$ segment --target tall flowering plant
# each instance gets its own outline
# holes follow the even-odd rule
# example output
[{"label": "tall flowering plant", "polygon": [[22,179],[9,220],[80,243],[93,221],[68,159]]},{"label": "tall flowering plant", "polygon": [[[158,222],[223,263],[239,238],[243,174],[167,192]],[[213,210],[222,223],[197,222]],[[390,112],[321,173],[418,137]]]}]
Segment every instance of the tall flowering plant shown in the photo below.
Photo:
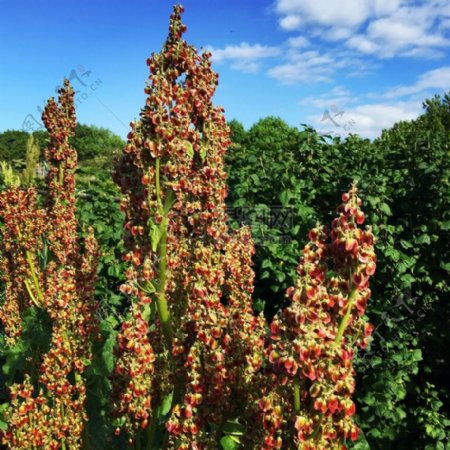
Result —
[{"label": "tall flowering plant", "polygon": [[[340,448],[346,439],[357,439],[357,429],[352,420],[355,408],[350,396],[354,389],[353,359],[355,346],[365,347],[371,328],[362,317],[369,294],[368,280],[375,270],[372,231],[359,228],[364,218],[355,186],[346,194],[330,233],[322,227],[311,230],[298,271],[298,283],[287,292],[292,304],[274,318],[270,326],[252,312],[253,271],[251,267],[254,250],[248,228],[231,233],[226,224],[225,202],[226,190],[223,157],[230,142],[222,108],[213,107],[212,98],[217,82],[207,51],[201,55],[182,38],[186,28],[181,21],[182,7],[176,6],[170,20],[169,36],[161,52],[148,59],[150,74],[146,89],[147,99],[138,121],[132,123],[128,139],[114,176],[123,194],[121,206],[125,214],[125,259],[128,263],[127,280],[121,289],[130,299],[129,315],[118,336],[112,395],[112,412],[116,419],[117,434],[126,433],[130,443],[138,448],[208,449],[238,441],[246,448],[262,449],[295,447],[305,449]],[[162,442],[156,437],[165,431]]]},{"label": "tall flowering plant", "polygon": [[39,199],[35,188],[10,188],[0,194],[0,216],[2,221],[0,266],[5,289],[5,298],[0,313],[8,347],[25,338],[22,324],[24,315],[32,308],[39,310],[48,318],[51,327],[48,350],[29,361],[29,369],[22,379],[10,386],[10,406],[7,411],[8,427],[2,434],[2,443],[12,449],[53,449],[80,448],[84,423],[87,419],[85,412],[86,386],[83,373],[91,358],[91,342],[97,332],[93,313],[96,306],[93,299],[98,253],[98,247],[91,229],[83,242],[77,234],[78,223],[75,214],[75,170],[78,158],[70,143],[75,130],[74,92],[67,79],[59,92],[59,101],[49,100],[42,117],[50,138],[44,155],[50,168],[47,178],[47,194],[43,205]]},{"label": "tall flowering plant", "polygon": [[[275,317],[270,326],[270,339],[266,354],[272,370],[276,376],[273,389],[261,402],[260,407],[263,414],[263,423],[266,434],[264,448],[282,448],[283,443],[294,442],[299,449],[322,449],[343,448],[342,441],[358,439],[358,429],[353,420],[355,405],[351,399],[355,386],[353,363],[356,347],[365,348],[373,327],[364,318],[367,300],[370,296],[369,279],[375,272],[376,260],[373,247],[374,241],[370,228],[363,230],[358,226],[364,223],[364,215],[360,208],[361,202],[354,185],[350,191],[342,196],[343,203],[338,210],[339,216],[333,221],[330,233],[325,227],[319,226],[309,232],[309,241],[303,251],[303,255],[297,270],[298,276],[296,285],[288,289],[287,294],[291,304]],[[276,422],[270,414],[277,406],[279,411]]]},{"label": "tall flowering plant", "polygon": [[147,60],[150,71],[149,81],[145,91],[148,97],[138,121],[133,124],[114,176],[123,193],[122,208],[126,215],[125,230],[126,259],[129,263],[126,282],[121,288],[131,299],[129,316],[119,335],[113,384],[113,413],[117,417],[118,431],[125,428],[131,441],[152,448],[160,409],[165,396],[172,395],[172,403],[166,426],[166,444],[174,448],[206,448],[215,445],[225,423],[236,415],[238,398],[232,393],[241,392],[262,364],[263,346],[263,319],[253,316],[251,308],[253,273],[250,267],[253,247],[247,230],[230,234],[226,222],[226,189],[223,156],[229,144],[229,131],[221,108],[213,106],[211,99],[217,84],[217,75],[212,71],[209,52],[200,56],[182,37],[186,29],[181,20],[182,7],[176,6],[171,18],[169,36],[162,51]]}]

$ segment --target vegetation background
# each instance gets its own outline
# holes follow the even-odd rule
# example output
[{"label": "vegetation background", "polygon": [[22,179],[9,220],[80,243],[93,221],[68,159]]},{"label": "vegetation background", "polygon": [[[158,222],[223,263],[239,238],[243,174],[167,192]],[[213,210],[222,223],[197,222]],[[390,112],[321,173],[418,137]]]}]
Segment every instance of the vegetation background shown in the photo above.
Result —
[{"label": "vegetation background", "polygon": [[[307,231],[318,221],[326,223],[333,214],[340,195],[356,179],[365,204],[364,209],[378,239],[377,252],[379,263],[372,285],[373,294],[368,309],[369,318],[376,328],[371,346],[359,354],[357,392],[358,420],[363,432],[354,449],[450,449],[450,390],[448,386],[450,335],[447,330],[450,319],[449,288],[450,254],[449,234],[450,226],[450,93],[442,97],[435,97],[424,102],[424,113],[414,121],[397,123],[373,141],[350,134],[347,138],[324,136],[306,125],[299,128],[290,127],[281,118],[269,117],[260,120],[247,131],[236,119],[230,122],[233,143],[227,155],[227,168],[229,176],[229,219],[232,224],[245,223],[250,224],[257,246],[255,259],[256,281],[255,309],[270,317],[283,305],[285,289],[292,283]],[[110,439],[113,433],[106,419],[108,379],[113,367],[114,330],[126,306],[118,291],[124,270],[121,255],[122,214],[119,210],[118,191],[111,178],[112,162],[125,142],[108,130],[86,125],[78,125],[74,145],[79,154],[80,166],[78,173],[78,212],[82,223],[92,224],[102,249],[97,292],[103,340],[96,346],[94,362],[89,368],[89,412],[93,426],[88,431],[96,449],[111,448]],[[24,168],[30,164],[29,133],[10,129],[0,134],[0,160],[8,162],[17,174],[24,174]],[[5,351],[0,338],[0,386],[14,379],[30,351],[21,340],[12,350]],[[39,342],[40,331],[33,327],[34,319],[31,314],[26,320],[26,331],[36,336],[37,345],[46,345]],[[36,145],[42,149],[45,145],[46,133],[39,131],[32,134]],[[8,393],[0,390],[0,427],[5,425],[1,420],[1,407]],[[38,176],[45,174],[45,167],[38,163]],[[37,176],[33,181],[39,185],[43,180]]]}]

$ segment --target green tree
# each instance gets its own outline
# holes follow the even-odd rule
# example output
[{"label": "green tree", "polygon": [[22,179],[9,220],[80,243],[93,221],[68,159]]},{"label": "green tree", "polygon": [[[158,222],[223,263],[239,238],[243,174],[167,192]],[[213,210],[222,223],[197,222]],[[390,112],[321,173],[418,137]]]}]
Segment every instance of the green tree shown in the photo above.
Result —
[{"label": "green tree", "polygon": [[77,124],[73,144],[78,151],[80,161],[91,159],[101,156],[106,156],[110,159],[112,159],[113,154],[122,148],[125,143],[121,138],[110,131],[110,130],[90,125]]},{"label": "green tree", "polygon": [[246,131],[242,123],[235,119],[233,119],[227,123],[230,128],[231,132],[230,136],[233,143],[234,145],[239,144],[239,145],[243,143],[246,137]]},{"label": "green tree", "polygon": [[0,134],[0,160],[4,160],[10,162],[17,160],[24,159],[26,150],[27,141],[29,136],[27,132],[23,131],[13,130],[7,130]]}]

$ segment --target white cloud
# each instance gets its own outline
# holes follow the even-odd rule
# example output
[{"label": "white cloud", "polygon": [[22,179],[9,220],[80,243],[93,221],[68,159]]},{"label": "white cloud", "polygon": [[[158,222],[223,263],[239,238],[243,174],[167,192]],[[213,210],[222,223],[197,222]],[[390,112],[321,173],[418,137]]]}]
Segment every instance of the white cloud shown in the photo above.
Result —
[{"label": "white cloud", "polygon": [[[391,16],[372,21],[367,28],[366,35],[366,40],[373,44],[373,50],[383,57],[391,57],[400,54],[405,50],[414,50],[435,48],[450,45],[450,41],[443,36],[433,31],[428,14],[430,12],[423,9],[421,11],[402,8]],[[413,52],[408,56],[414,56]]]},{"label": "white cloud", "polygon": [[281,51],[278,47],[255,44],[251,45],[243,41],[240,45],[228,45],[224,48],[220,49],[209,47],[208,49],[212,54],[212,61],[217,62],[230,61],[232,68],[246,72],[256,72],[259,68],[261,60],[279,55]]},{"label": "white cloud", "polygon": [[296,36],[298,37],[292,37],[288,39],[288,45],[293,48],[300,48],[307,47],[311,45],[310,43],[305,37],[301,36]]},{"label": "white cloud", "polygon": [[361,35],[356,35],[347,41],[347,45],[352,48],[362,53],[368,54],[375,53],[379,50],[379,45],[372,41]]},{"label": "white cloud", "polygon": [[298,28],[301,23],[300,17],[296,15],[288,15],[284,17],[283,17],[280,22],[281,27],[285,29],[286,30],[293,30]]},{"label": "white cloud", "polygon": [[280,49],[276,47],[266,46],[258,44],[251,45],[245,42],[244,42],[237,46],[228,45],[223,49],[211,49],[213,60],[217,62],[225,60],[255,60],[263,58],[275,56],[280,53]]},{"label": "white cloud", "polygon": [[446,66],[428,71],[421,75],[419,79],[414,84],[407,86],[399,86],[390,90],[384,94],[384,98],[391,98],[402,97],[422,93],[428,90],[432,90],[445,91],[450,90],[450,66]]},{"label": "white cloud", "polygon": [[350,133],[357,134],[363,137],[374,138],[380,135],[382,130],[392,127],[396,122],[415,119],[420,114],[422,109],[420,101],[406,102],[382,103],[363,104],[352,108],[342,110],[335,113],[330,111],[331,120],[322,114],[311,117],[317,128],[318,132],[334,134],[344,136]]},{"label": "white cloud", "polygon": [[268,72],[270,76],[285,84],[293,84],[301,82],[306,83],[329,82],[334,71],[334,60],[332,56],[325,54],[321,54],[316,51],[305,51],[307,52],[294,53],[290,54],[289,61],[271,68]]},{"label": "white cloud", "polygon": [[373,14],[376,16],[380,16],[389,14],[395,12],[399,7],[401,3],[401,0],[374,0],[371,5]]},{"label": "white cloud", "polygon": [[354,76],[356,72],[360,75],[366,73],[372,69],[372,65],[353,56],[348,51],[342,52],[319,52],[318,50],[298,51],[295,49],[290,49],[286,54],[286,62],[276,65],[268,71],[269,75],[284,84],[290,84],[305,83],[309,84],[320,83],[327,83],[332,82],[337,71],[344,71],[343,76],[347,77]]},{"label": "white cloud", "polygon": [[[283,28],[283,18],[288,17],[301,17],[304,22],[319,24],[331,27],[338,27],[342,26],[349,27],[354,27],[359,25],[367,19],[370,13],[370,0],[343,0],[332,2],[328,0],[278,0],[276,8],[278,12],[283,16],[280,23]],[[299,18],[297,26],[301,23]],[[288,24],[292,26],[293,22]]]},{"label": "white cloud", "polygon": [[437,59],[441,59],[445,56],[445,52],[429,48],[416,48],[418,47],[407,50],[400,53],[400,57],[409,57],[425,59],[430,60]]},{"label": "white cloud", "polygon": [[[336,86],[328,92],[315,96],[308,97],[300,101],[301,105],[319,109],[318,114],[309,117],[319,132],[344,136],[350,133],[358,134],[364,137],[373,138],[379,135],[383,129],[391,128],[396,122],[416,119],[422,112],[422,102],[427,94],[441,93],[450,89],[450,66],[445,66],[425,72],[413,84],[406,86],[399,86],[384,93],[370,93],[355,95],[343,86]],[[323,112],[328,110],[329,116]]]},{"label": "white cloud", "polygon": [[325,31],[316,30],[316,34],[323,36],[326,40],[333,41],[339,41],[348,38],[353,34],[353,30],[351,28],[339,27],[333,27]]},{"label": "white cloud", "polygon": [[386,103],[364,104],[348,110],[346,114],[353,119],[354,125],[350,131],[365,137],[374,138],[381,134],[382,130],[392,127],[396,122],[408,120],[412,120],[418,117],[422,110],[422,106],[420,101],[416,102],[399,102],[390,104]]},{"label": "white cloud", "polygon": [[358,100],[357,96],[351,94],[349,90],[342,86],[336,86],[329,91],[325,93],[314,96],[310,96],[303,99],[299,102],[302,106],[311,107],[317,108],[323,110],[330,110],[346,108],[348,105],[353,103]]},{"label": "white cloud", "polygon": [[276,0],[276,11],[279,15],[280,26],[287,30],[296,30],[308,28],[308,32],[327,41],[344,41],[351,50],[366,54],[371,54],[383,58],[396,56],[436,58],[442,56],[441,48],[450,47],[450,39],[445,34],[449,27],[450,13],[450,0],[434,0],[427,2],[418,2],[414,0],[343,0],[332,2],[328,0]]}]

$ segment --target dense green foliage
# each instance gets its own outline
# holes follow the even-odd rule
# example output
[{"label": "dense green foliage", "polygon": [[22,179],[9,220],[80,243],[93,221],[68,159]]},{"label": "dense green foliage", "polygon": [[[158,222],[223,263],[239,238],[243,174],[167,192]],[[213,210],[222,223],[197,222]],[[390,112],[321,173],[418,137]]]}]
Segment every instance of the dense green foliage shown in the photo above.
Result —
[{"label": "dense green foliage", "polygon": [[[107,129],[90,125],[76,124],[76,134],[72,144],[77,148],[78,157],[80,161],[93,160],[96,158],[106,158],[110,165],[113,155],[124,146],[124,141],[118,136]],[[19,166],[25,159],[27,141],[30,134],[24,131],[9,130],[0,133],[0,160],[5,160]],[[37,144],[44,149],[47,136],[46,131],[37,131],[32,133]]]},{"label": "dense green foliage", "polygon": [[[449,335],[446,326],[450,318],[448,301],[450,260],[448,232],[450,228],[449,189],[450,161],[450,99],[448,95],[441,99],[437,97],[424,103],[425,113],[415,121],[398,123],[373,143],[355,136],[344,139],[326,139],[307,127],[302,131],[288,127],[281,119],[269,118],[260,121],[244,134],[238,123],[230,123],[239,138],[229,155],[230,191],[230,207],[247,208],[244,219],[249,221],[258,244],[256,259],[259,304],[266,304],[265,312],[270,315],[283,303],[284,288],[292,283],[296,259],[305,230],[318,220],[325,223],[336,200],[336,193],[343,191],[352,180],[358,180],[370,221],[378,238],[377,252],[379,260],[377,274],[372,285],[373,294],[369,315],[376,328],[372,346],[361,358],[357,370],[360,375],[357,390],[360,424],[365,434],[358,448],[396,449],[401,448],[433,449],[448,448],[449,430],[449,391],[444,379],[450,368],[448,354]],[[276,211],[279,204],[295,218],[277,223],[270,227],[251,220],[262,209]],[[281,236],[287,237],[287,243],[273,240]]]},{"label": "dense green foliage", "polygon": [[114,153],[119,151],[125,144],[123,140],[108,129],[85,125],[81,124],[77,124],[76,128],[76,132],[73,144],[77,150],[79,159],[81,161],[92,159],[103,156],[107,157],[111,160]]},{"label": "dense green foliage", "polygon": [[[377,252],[379,262],[372,286],[373,295],[368,309],[370,321],[376,326],[372,346],[361,355],[357,369],[359,376],[357,391],[359,422],[364,433],[356,448],[389,449],[449,449],[450,425],[450,393],[446,381],[450,371],[448,323],[450,319],[449,290],[450,250],[448,235],[450,228],[450,95],[425,101],[424,114],[415,121],[398,123],[373,142],[353,135],[345,139],[324,137],[305,125],[301,130],[289,126],[279,118],[264,118],[246,131],[238,121],[231,121],[233,143],[227,157],[230,191],[228,201],[232,223],[246,222],[251,225],[257,248],[255,259],[256,279],[256,307],[270,317],[283,305],[285,288],[292,284],[306,231],[317,222],[328,223],[339,196],[353,180],[357,180],[374,233],[378,237]],[[126,306],[117,291],[124,271],[121,255],[122,214],[119,210],[117,189],[111,180],[110,171],[100,168],[111,166],[113,151],[121,147],[122,141],[107,130],[79,125],[75,142],[82,163],[78,175],[80,222],[93,224],[102,249],[97,296],[101,300],[102,340],[96,349],[96,357],[90,369],[89,411],[98,427],[94,432],[99,448],[109,448],[105,438],[112,433],[103,419],[107,409],[104,393],[110,388],[104,377],[112,371],[113,329]],[[7,131],[0,134],[0,158],[12,162],[24,158],[28,134],[20,131]],[[10,377],[13,364],[23,364],[24,359],[13,355],[2,355],[7,358],[3,377]],[[45,134],[35,133],[41,148]],[[33,324],[34,316],[25,320]],[[39,330],[35,330],[39,346]]]},{"label": "dense green foliage", "polygon": [[25,131],[11,130],[6,130],[0,134],[0,160],[5,160],[10,162],[21,159],[25,159],[26,147],[29,134]]}]

